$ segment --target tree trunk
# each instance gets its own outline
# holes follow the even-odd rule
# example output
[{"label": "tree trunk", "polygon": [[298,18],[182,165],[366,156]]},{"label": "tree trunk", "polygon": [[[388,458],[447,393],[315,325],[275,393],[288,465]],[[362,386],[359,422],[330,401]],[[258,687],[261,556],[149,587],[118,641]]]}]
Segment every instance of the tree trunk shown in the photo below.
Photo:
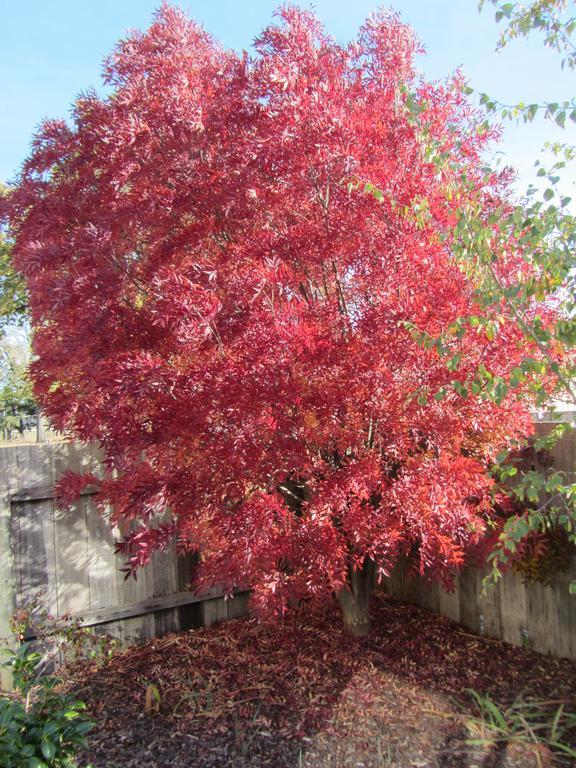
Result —
[{"label": "tree trunk", "polygon": [[351,570],[350,577],[350,584],[339,592],[338,597],[342,612],[346,632],[355,637],[363,637],[369,634],[371,627],[369,612],[369,598],[373,583],[374,569],[374,562],[366,557],[363,567],[359,569]]}]

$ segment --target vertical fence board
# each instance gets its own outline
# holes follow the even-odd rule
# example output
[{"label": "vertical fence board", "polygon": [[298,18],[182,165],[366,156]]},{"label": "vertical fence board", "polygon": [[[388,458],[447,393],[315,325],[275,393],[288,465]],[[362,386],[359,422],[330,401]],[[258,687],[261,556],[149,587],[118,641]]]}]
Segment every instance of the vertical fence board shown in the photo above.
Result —
[{"label": "vertical fence board", "polygon": [[528,643],[546,654],[551,651],[551,643],[558,638],[552,638],[552,633],[558,631],[552,609],[553,601],[552,588],[536,583],[529,586],[528,593]]},{"label": "vertical fence board", "polygon": [[18,565],[19,577],[18,603],[19,607],[29,604],[38,595],[42,595],[42,605],[52,614],[58,614],[56,565],[53,510],[50,502],[45,501],[39,502],[21,502],[15,505],[15,514],[18,521],[16,528],[18,537],[17,544],[19,555]]},{"label": "vertical fence board", "polygon": [[428,611],[438,613],[440,608],[440,591],[438,583],[431,583],[418,576],[412,579],[413,584],[413,588],[418,596],[417,599],[417,605]]},{"label": "vertical fence board", "polygon": [[461,618],[460,601],[460,587],[458,579],[456,578],[453,590],[449,592],[441,587],[439,590],[438,609],[439,613],[447,617],[456,622],[460,622]]},{"label": "vertical fence board", "polygon": [[[575,459],[576,437],[573,433],[569,433],[560,440],[551,448],[550,452],[554,462],[554,468],[566,473],[569,481],[573,482],[575,473]],[[552,425],[548,423],[542,423],[537,425],[536,435],[540,437],[548,434]]]},{"label": "vertical fence board", "polygon": [[460,601],[460,619],[462,624],[475,633],[480,633],[481,629],[480,610],[478,603],[478,595],[479,589],[476,569],[467,566],[462,572],[459,579],[460,587],[459,593]]},{"label": "vertical fence board", "polygon": [[84,500],[86,525],[88,540],[88,548],[86,568],[89,583],[90,599],[90,608],[93,609],[116,605],[118,592],[116,571],[118,567],[117,559],[114,554],[114,546],[113,539],[108,522],[100,512],[92,496],[86,496]]},{"label": "vertical fence board", "polygon": [[500,579],[501,633],[502,639],[513,644],[521,645],[528,641],[528,617],[527,590],[518,575],[508,570]]},{"label": "vertical fence board", "polygon": [[576,659],[576,596],[570,593],[570,583],[576,580],[576,556],[572,561],[571,568],[567,571],[557,575],[557,579],[554,588],[554,594],[558,619],[559,637],[553,642],[551,652],[558,655]]},{"label": "vertical fence board", "polygon": [[[576,597],[569,592],[569,584],[576,579],[576,557],[570,570],[558,574],[550,587],[535,583],[524,585],[519,575],[511,571],[505,573],[497,584],[489,584],[485,594],[483,590],[483,577],[486,572],[469,566],[461,573],[457,581],[457,592],[452,596],[440,590],[438,612],[458,621],[475,633],[501,638],[515,645],[527,644],[540,652],[576,659]],[[401,565],[391,579],[385,580],[388,592],[404,600],[420,605],[430,602],[429,592],[424,598],[414,594],[414,587],[405,582],[405,566]]]},{"label": "vertical fence board", "polygon": [[440,604],[440,592],[438,584],[428,582],[417,574],[411,573],[405,561],[401,561],[385,581],[386,591],[390,594],[401,598],[432,612],[438,612]]},{"label": "vertical fence board", "polygon": [[91,472],[97,475],[101,474],[101,453],[98,446],[88,446],[77,443],[63,442],[52,444],[52,469],[53,481],[56,483],[65,471],[70,471],[82,474]]},{"label": "vertical fence board", "polygon": [[[198,555],[195,553],[189,553],[178,558],[176,564],[176,575],[178,591],[188,591],[193,577],[194,569],[198,562]],[[198,627],[203,626],[204,618],[203,610],[200,603],[182,606],[178,609],[178,623],[180,631]]]},{"label": "vertical fence board", "polygon": [[502,631],[501,606],[500,599],[500,582],[494,583],[489,581],[484,585],[484,579],[489,574],[486,568],[481,570],[477,570],[478,587],[479,591],[478,598],[478,604],[481,618],[482,628],[482,633],[492,637],[501,637]]},{"label": "vertical fence board", "polygon": [[227,601],[228,618],[231,619],[243,617],[248,614],[249,610],[248,604],[250,595],[247,591],[243,593],[237,593]]},{"label": "vertical fence board", "polygon": [[539,651],[546,653],[554,653],[561,656],[575,657],[576,653],[575,643],[576,625],[576,598],[569,593],[568,587],[570,578],[574,579],[574,572],[570,573],[559,574],[552,585],[530,584],[528,590],[528,642]]},{"label": "vertical fence board", "polygon": [[16,452],[17,470],[17,478],[18,488],[27,488],[37,486],[47,486],[51,485],[53,481],[52,468],[52,444],[42,444],[38,445],[19,445],[13,449],[7,448]]},{"label": "vertical fence board", "polygon": [[176,562],[176,575],[177,591],[184,591],[189,589],[190,583],[193,577],[193,571],[198,561],[198,555],[190,553],[179,557]]},{"label": "vertical fence board", "polygon": [[460,621],[475,633],[488,635],[494,637],[500,637],[502,629],[499,584],[489,584],[485,588],[482,580],[487,573],[473,566],[469,566],[464,569],[459,578],[460,590]]},{"label": "vertical fence board", "polygon": [[[11,640],[10,625],[10,619],[14,612],[16,605],[16,579],[17,575],[16,564],[15,539],[11,514],[10,494],[16,490],[17,476],[17,464],[15,451],[0,447],[0,638]],[[0,673],[0,689],[5,690],[11,688],[11,675],[3,669]]]},{"label": "vertical fence board", "polygon": [[[152,570],[152,577],[154,588],[154,596],[170,594],[178,591],[175,545],[172,545],[167,551],[154,554],[150,566]],[[159,612],[154,615],[154,635],[159,636],[179,630],[179,610],[175,608]]]},{"label": "vertical fence board", "polygon": [[[151,573],[148,566],[137,571],[136,578],[130,575],[127,579],[120,569],[124,564],[122,555],[116,555],[116,569],[118,605],[125,605],[138,602],[153,594],[153,585],[151,581]],[[153,614],[126,618],[123,622],[123,635],[120,639],[127,643],[136,643],[141,642],[153,636],[154,620]]]},{"label": "vertical fence board", "polygon": [[87,566],[89,561],[89,548],[86,521],[85,497],[81,497],[76,503],[66,510],[54,510],[55,546],[55,570],[57,574],[58,604],[59,614],[85,611],[91,608],[89,571]]},{"label": "vertical fence board", "polygon": [[405,584],[405,565],[400,561],[385,580],[386,591],[391,595],[395,597],[408,599],[404,596],[406,595]]},{"label": "vertical fence board", "polygon": [[[18,551],[19,591],[17,602],[19,607],[30,601],[41,592],[44,594],[44,605],[49,612],[54,614],[58,612],[55,558],[54,519],[51,502],[30,502],[17,503],[14,530],[17,536],[16,545]],[[17,483],[19,488],[28,488],[36,486],[50,486],[52,482],[52,444],[20,445],[15,449],[17,468]]]},{"label": "vertical fence board", "polygon": [[208,627],[216,623],[226,620],[228,617],[228,608],[227,603],[230,602],[223,599],[225,598],[217,598],[213,599],[207,600],[202,603],[204,620],[204,626]]}]

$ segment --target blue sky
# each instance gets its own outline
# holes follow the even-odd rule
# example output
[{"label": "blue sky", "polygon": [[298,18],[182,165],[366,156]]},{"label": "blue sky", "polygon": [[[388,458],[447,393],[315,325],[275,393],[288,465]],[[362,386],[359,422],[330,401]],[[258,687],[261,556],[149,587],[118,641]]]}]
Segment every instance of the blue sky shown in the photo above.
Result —
[{"label": "blue sky", "polygon": [[[0,54],[0,78],[3,104],[0,113],[0,180],[11,180],[28,152],[29,141],[35,128],[44,117],[65,117],[76,95],[91,86],[101,89],[101,61],[127,29],[147,27],[161,0],[0,0],[0,26],[4,31]],[[499,29],[494,20],[491,5],[479,15],[476,0],[392,0],[391,4],[412,25],[427,48],[427,55],[418,60],[419,69],[430,79],[442,78],[460,66],[473,87],[506,102],[519,101],[563,100],[573,96],[574,73],[561,72],[559,57],[544,47],[536,34],[529,40],[516,41],[501,53],[495,53]],[[249,50],[252,40],[271,20],[278,3],[273,0],[209,0],[183,0],[177,3],[226,46]],[[530,126],[507,125],[501,148],[504,160],[518,169],[522,184],[530,181],[532,164],[545,140],[576,141],[576,129],[572,126],[563,131],[546,120]],[[370,0],[317,0],[312,4],[301,0],[296,4],[314,8],[329,32],[342,43],[352,39],[363,21],[379,4]]]}]

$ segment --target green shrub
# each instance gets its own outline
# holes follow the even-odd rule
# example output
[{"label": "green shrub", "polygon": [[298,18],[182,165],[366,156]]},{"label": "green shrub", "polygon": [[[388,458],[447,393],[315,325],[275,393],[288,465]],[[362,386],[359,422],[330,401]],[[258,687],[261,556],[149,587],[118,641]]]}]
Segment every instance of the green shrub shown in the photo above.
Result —
[{"label": "green shrub", "polygon": [[24,643],[15,651],[3,648],[1,652],[9,657],[3,665],[12,670],[15,692],[0,698],[0,768],[74,768],[76,764],[75,756],[80,749],[86,747],[86,735],[93,725],[84,716],[85,705],[59,690],[61,680],[51,675],[38,675],[38,669],[43,657],[31,649],[29,644]]}]

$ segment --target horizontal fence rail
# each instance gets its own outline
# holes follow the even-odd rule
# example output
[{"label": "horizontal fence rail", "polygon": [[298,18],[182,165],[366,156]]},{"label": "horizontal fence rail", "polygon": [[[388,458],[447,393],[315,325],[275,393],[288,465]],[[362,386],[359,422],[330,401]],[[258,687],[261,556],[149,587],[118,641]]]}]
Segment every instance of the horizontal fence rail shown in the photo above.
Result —
[{"label": "horizontal fence rail", "polygon": [[[207,604],[222,601],[225,610],[220,618],[214,617],[214,621],[235,617],[243,614],[249,594],[249,590],[239,590],[235,592],[232,599],[236,601],[233,610],[234,616],[230,616],[230,604],[225,601],[222,590],[214,588],[202,594],[196,594],[190,591],[186,591],[143,600],[135,603],[130,603],[120,607],[105,608],[85,611],[80,614],[69,614],[68,618],[73,621],[77,620],[80,626],[88,628],[119,621],[130,618],[144,616],[166,610],[199,604],[205,609]],[[38,637],[32,629],[25,633],[25,639],[30,640]],[[199,625],[207,626],[204,616]]]},{"label": "horizontal fence rail", "polygon": [[139,571],[137,580],[124,578],[122,555],[115,554],[114,534],[96,507],[93,488],[87,488],[72,507],[64,511],[56,508],[52,486],[66,470],[99,473],[102,457],[96,447],[62,442],[31,445],[0,447],[0,637],[10,638],[10,619],[16,610],[26,607],[38,595],[42,595],[42,608],[55,617],[67,615],[97,632],[106,632],[127,643],[139,642],[174,631],[209,625],[219,621],[244,615],[247,610],[248,593],[241,590],[225,601],[222,591],[212,590],[200,596],[187,589],[195,560],[191,556],[177,557],[173,548],[153,555],[150,563]]}]

